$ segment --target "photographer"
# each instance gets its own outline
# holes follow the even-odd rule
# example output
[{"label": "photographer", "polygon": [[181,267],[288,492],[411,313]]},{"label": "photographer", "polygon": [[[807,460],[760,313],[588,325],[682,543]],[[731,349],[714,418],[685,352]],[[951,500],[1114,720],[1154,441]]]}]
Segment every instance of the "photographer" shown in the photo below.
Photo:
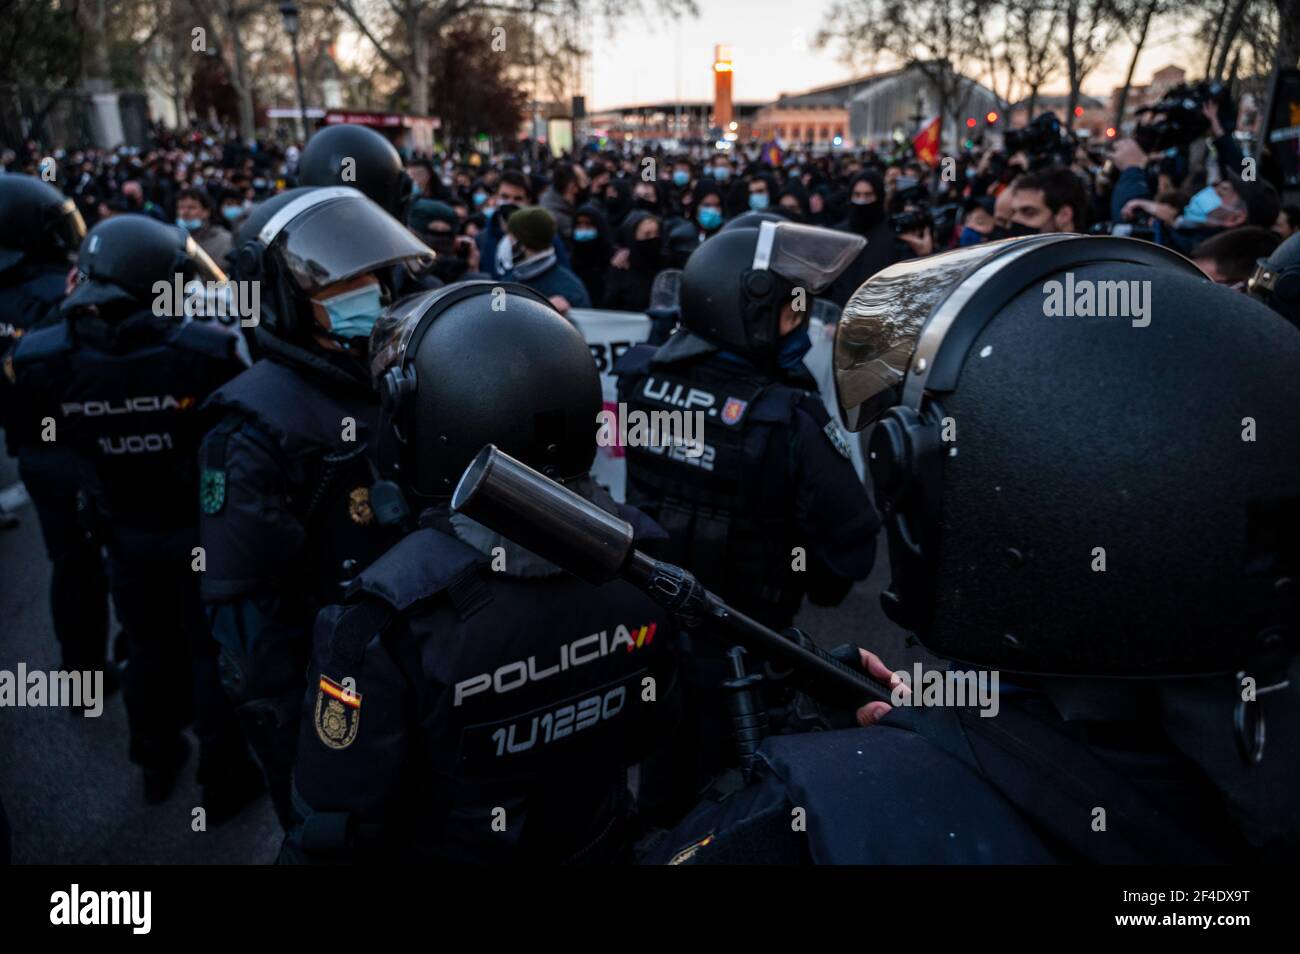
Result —
[{"label": "photographer", "polygon": [[1226,230],[1203,241],[1194,248],[1189,256],[1202,271],[1215,282],[1245,293],[1248,281],[1255,272],[1257,262],[1270,256],[1281,242],[1275,232],[1258,226],[1245,226],[1231,230]]},{"label": "photographer", "polygon": [[1072,171],[1062,168],[1051,168],[1021,176],[1011,185],[1011,223],[1009,234],[1013,236],[1055,232],[1080,232],[1085,231],[1088,201],[1081,181]]}]

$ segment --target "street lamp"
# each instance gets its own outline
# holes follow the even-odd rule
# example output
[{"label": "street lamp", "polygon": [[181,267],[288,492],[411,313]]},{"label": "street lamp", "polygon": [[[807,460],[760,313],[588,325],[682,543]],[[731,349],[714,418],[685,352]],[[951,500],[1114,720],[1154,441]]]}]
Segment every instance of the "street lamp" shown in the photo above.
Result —
[{"label": "street lamp", "polygon": [[279,10],[282,16],[286,33],[290,36],[293,56],[295,79],[298,97],[299,111],[299,135],[305,145],[309,136],[303,83],[297,39],[299,28],[299,9],[291,2],[286,2],[280,5]]}]

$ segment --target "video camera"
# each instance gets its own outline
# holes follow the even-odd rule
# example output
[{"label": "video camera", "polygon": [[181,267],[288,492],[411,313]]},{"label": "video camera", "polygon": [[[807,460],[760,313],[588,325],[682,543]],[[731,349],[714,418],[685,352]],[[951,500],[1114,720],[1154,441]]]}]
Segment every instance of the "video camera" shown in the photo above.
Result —
[{"label": "video camera", "polygon": [[1183,84],[1172,89],[1156,104],[1138,109],[1136,114],[1159,117],[1151,122],[1138,122],[1132,136],[1145,151],[1151,152],[1184,147],[1208,131],[1210,124],[1202,109],[1207,102],[1218,104],[1220,125],[1227,131],[1235,128],[1236,116],[1235,105],[1227,87],[1220,82],[1204,80],[1193,84]]},{"label": "video camera", "polygon": [[1041,114],[1023,128],[1006,130],[1004,134],[1004,149],[1009,156],[1022,151],[1029,158],[1030,170],[1057,163],[1069,165],[1073,154],[1073,141],[1053,112],[1046,112]]},{"label": "video camera", "polygon": [[891,216],[890,219],[893,230],[896,234],[911,232],[919,232],[934,225],[934,220],[930,210],[925,208],[915,208]]}]

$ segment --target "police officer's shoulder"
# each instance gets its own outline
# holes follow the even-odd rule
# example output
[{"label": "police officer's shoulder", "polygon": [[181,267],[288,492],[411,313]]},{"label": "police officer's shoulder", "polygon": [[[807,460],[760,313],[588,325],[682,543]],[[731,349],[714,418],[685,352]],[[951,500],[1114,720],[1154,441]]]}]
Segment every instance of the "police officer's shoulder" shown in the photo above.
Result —
[{"label": "police officer's shoulder", "polygon": [[[819,822],[807,827],[812,858],[819,863],[850,864],[881,863],[979,864],[1050,863],[1059,860],[1032,827],[996,789],[958,759],[912,731],[884,724],[866,728],[770,737],[760,750],[765,772],[782,781],[788,802]],[[875,791],[868,810],[863,809],[864,791]]]},{"label": "police officer's shoulder", "polygon": [[455,588],[463,582],[476,577],[482,557],[478,551],[457,539],[436,529],[423,528],[408,535],[368,567],[353,580],[348,589],[348,598],[359,597],[363,594],[379,599],[400,613],[418,602]]},{"label": "police officer's shoulder", "polygon": [[773,383],[762,390],[753,400],[745,412],[745,417],[752,423],[776,424],[790,422],[803,403],[805,392],[781,383]]},{"label": "police officer's shoulder", "polygon": [[235,358],[237,342],[235,336],[226,330],[201,321],[189,321],[180,325],[170,336],[173,344],[180,348],[221,360],[229,360]]},{"label": "police officer's shoulder", "polygon": [[76,346],[76,340],[68,321],[62,320],[55,324],[27,333],[18,342],[13,353],[13,361],[15,366],[51,359],[71,352]]},{"label": "police officer's shoulder", "polygon": [[809,432],[816,431],[820,440],[824,440],[834,452],[847,460],[852,460],[850,440],[838,420],[828,412],[819,395],[809,392],[799,392],[799,398],[795,406],[794,421],[796,430]]},{"label": "police officer's shoulder", "polygon": [[643,343],[635,346],[624,352],[613,364],[612,373],[617,376],[646,374],[649,370],[657,349],[655,346]]},{"label": "police officer's shoulder", "polygon": [[64,295],[66,288],[66,269],[55,266],[39,270],[30,281],[24,284],[23,290],[27,297],[48,308],[57,304]]}]

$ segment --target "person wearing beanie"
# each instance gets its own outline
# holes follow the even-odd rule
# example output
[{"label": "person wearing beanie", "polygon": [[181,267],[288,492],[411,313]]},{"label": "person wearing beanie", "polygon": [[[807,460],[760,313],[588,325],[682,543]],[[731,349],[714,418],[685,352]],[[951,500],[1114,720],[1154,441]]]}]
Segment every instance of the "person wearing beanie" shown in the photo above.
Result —
[{"label": "person wearing beanie", "polygon": [[513,268],[504,276],[507,281],[514,281],[528,286],[546,296],[561,314],[566,314],[571,307],[591,308],[591,300],[583,283],[571,270],[559,262],[554,245],[556,233],[556,220],[550,211],[537,205],[518,209],[511,215],[507,224],[507,233],[510,239]]},{"label": "person wearing beanie", "polygon": [[490,277],[479,272],[480,256],[479,250],[473,239],[458,234],[460,221],[455,209],[446,203],[431,199],[417,199],[411,206],[407,216],[408,228],[435,251],[437,257],[431,271],[433,276],[445,283]]}]

